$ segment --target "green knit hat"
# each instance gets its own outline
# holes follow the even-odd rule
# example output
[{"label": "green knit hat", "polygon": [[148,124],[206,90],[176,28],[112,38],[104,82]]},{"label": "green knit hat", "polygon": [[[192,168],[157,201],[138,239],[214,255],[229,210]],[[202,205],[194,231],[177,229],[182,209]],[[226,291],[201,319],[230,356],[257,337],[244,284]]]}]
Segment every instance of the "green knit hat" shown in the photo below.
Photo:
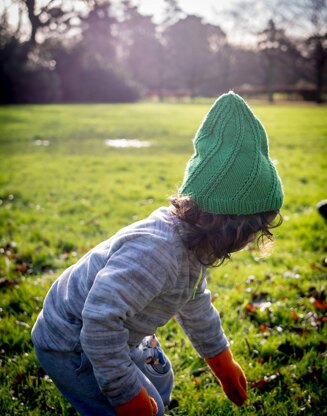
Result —
[{"label": "green knit hat", "polygon": [[202,211],[220,214],[252,214],[280,209],[283,202],[283,193],[281,181],[273,164],[269,157],[268,140],[265,129],[242,98],[232,91],[219,97],[206,116],[196,134],[194,141],[195,152],[187,164],[183,182],[179,190],[179,196],[190,196],[195,200]]}]

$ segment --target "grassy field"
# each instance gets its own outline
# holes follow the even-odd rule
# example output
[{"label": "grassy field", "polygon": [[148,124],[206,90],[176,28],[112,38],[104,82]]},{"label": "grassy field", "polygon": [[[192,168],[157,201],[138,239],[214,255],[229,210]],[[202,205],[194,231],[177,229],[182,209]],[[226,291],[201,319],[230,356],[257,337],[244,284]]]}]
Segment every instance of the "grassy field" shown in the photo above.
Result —
[{"label": "grassy field", "polygon": [[[75,415],[74,410],[60,397],[51,381],[40,368],[31,349],[30,332],[48,288],[59,273],[94,245],[107,238],[121,227],[145,216],[161,205],[167,204],[167,197],[175,192],[181,182],[186,162],[192,153],[192,138],[210,102],[197,104],[66,105],[1,107],[0,112],[0,371],[0,415]],[[251,249],[236,254],[229,263],[210,271],[209,287],[212,291],[214,304],[221,313],[225,330],[230,339],[235,357],[243,367],[249,382],[249,401],[240,409],[227,400],[219,385],[173,320],[158,332],[161,341],[174,366],[176,380],[173,395],[176,407],[165,412],[170,415],[200,416],[205,415],[321,415],[327,404],[326,331],[326,315],[325,288],[327,273],[326,221],[316,211],[316,202],[327,197],[326,168],[327,107],[284,105],[277,106],[255,105],[254,110],[264,123],[269,133],[271,154],[283,179],[286,197],[283,211],[284,223],[276,232],[277,240],[272,256],[264,258]],[[105,140],[119,138],[146,140],[152,142],[149,148],[111,148],[105,145]]]}]

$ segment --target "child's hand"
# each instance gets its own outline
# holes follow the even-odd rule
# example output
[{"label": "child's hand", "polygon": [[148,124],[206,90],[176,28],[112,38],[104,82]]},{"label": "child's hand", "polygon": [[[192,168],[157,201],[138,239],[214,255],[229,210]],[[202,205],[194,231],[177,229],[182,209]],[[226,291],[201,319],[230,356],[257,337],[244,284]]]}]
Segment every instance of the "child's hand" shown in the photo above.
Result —
[{"label": "child's hand", "polygon": [[143,387],[138,395],[126,403],[115,408],[116,414],[119,416],[153,416],[157,414],[158,410],[157,404],[154,399],[150,396],[148,394],[144,387]]},{"label": "child's hand", "polygon": [[238,363],[234,360],[230,349],[228,348],[223,352],[211,358],[206,359],[207,362],[216,376],[217,376],[221,383],[224,391],[228,398],[238,406],[242,406],[247,398],[247,383],[246,378],[242,369]]}]

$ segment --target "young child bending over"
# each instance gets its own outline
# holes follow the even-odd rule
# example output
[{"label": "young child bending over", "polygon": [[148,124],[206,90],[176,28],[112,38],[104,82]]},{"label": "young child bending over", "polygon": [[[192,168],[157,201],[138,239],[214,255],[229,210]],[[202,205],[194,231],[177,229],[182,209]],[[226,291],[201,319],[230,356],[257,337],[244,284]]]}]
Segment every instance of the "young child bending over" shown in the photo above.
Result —
[{"label": "young child bending over", "polygon": [[265,236],[272,239],[271,228],[275,227],[283,199],[281,182],[268,153],[268,139],[263,126],[240,96],[231,92],[218,98],[202,123],[194,139],[195,152],[187,164],[184,180],[176,196],[170,199],[170,206],[157,209],[147,218],[126,227],[94,248],[68,269],[55,281],[45,299],[43,308],[33,328],[32,338],[37,356],[42,366],[61,392],[81,415],[93,416],[141,416],[164,415],[164,406],[169,403],[173,385],[173,370],[154,333],[174,316],[199,354],[206,361],[220,381],[228,398],[240,407],[247,398],[247,380],[239,364],[234,360],[217,311],[211,302],[210,292],[206,287],[206,267],[220,264],[255,239]]}]

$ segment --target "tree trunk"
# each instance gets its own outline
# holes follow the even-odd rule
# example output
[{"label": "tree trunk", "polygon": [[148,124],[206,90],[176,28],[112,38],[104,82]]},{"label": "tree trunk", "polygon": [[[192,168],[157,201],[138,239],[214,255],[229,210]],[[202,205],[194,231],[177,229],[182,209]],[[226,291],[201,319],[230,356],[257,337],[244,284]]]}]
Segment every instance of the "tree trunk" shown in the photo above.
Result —
[{"label": "tree trunk", "polygon": [[24,2],[27,8],[28,12],[28,16],[31,26],[31,32],[29,42],[33,45],[37,44],[36,43],[36,37],[37,31],[40,26],[40,22],[39,18],[35,13],[35,0],[24,0]]},{"label": "tree trunk", "polygon": [[320,39],[318,40],[317,38],[317,43],[315,49],[315,71],[316,75],[315,79],[316,83],[316,102],[318,103],[322,103],[323,101],[322,95],[323,91],[324,75],[324,70],[326,59],[326,57],[324,49],[322,43]]},{"label": "tree trunk", "polygon": [[267,63],[268,63],[266,75],[266,84],[268,99],[269,102],[272,103],[274,102],[274,96],[273,98],[274,90],[274,86],[273,88],[274,80],[274,74],[275,60],[274,56],[270,53],[268,51],[267,58]]}]

